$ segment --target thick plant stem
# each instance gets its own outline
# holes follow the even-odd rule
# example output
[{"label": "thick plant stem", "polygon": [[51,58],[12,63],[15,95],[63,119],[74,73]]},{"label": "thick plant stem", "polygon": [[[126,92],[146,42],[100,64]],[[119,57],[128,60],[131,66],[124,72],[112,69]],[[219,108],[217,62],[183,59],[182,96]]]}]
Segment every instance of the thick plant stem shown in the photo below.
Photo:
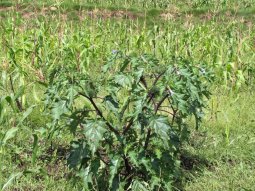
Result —
[{"label": "thick plant stem", "polygon": [[156,106],[155,110],[155,114],[156,114],[163,102],[167,99],[169,95],[167,93],[160,101]]},{"label": "thick plant stem", "polygon": [[114,132],[115,135],[118,136],[121,134],[107,121],[104,117],[102,112],[97,106],[93,99],[94,98],[89,97],[84,94],[80,92],[79,94],[88,99],[93,106],[96,111],[96,112],[106,123],[106,124],[111,131]]},{"label": "thick plant stem", "polygon": [[132,169],[127,157],[125,156],[123,156],[124,161],[125,165],[125,169],[127,174],[126,175],[127,185],[125,186],[127,186],[131,185],[132,181]]},{"label": "thick plant stem", "polygon": [[89,98],[89,100],[97,112],[98,115],[105,121],[107,126],[108,126],[111,131],[112,131],[117,135],[119,135],[119,132],[105,119],[102,113],[99,108],[98,108],[96,104],[92,98]]}]

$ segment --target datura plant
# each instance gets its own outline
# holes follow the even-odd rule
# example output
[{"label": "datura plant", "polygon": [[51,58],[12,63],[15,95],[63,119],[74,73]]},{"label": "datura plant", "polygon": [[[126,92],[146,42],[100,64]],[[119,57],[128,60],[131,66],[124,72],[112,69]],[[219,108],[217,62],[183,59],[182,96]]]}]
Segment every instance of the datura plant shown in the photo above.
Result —
[{"label": "datura plant", "polygon": [[71,143],[69,156],[67,160],[69,167],[74,169],[84,181],[84,190],[171,190],[174,181],[178,175],[180,146],[188,137],[188,126],[186,122],[188,117],[194,116],[197,128],[203,115],[203,109],[206,105],[206,101],[210,95],[208,85],[212,78],[212,74],[206,64],[199,64],[180,58],[172,58],[167,61],[161,61],[150,55],[126,55],[122,52],[114,51],[109,57],[96,77],[92,70],[82,74],[77,67],[69,65],[57,67],[52,71],[50,84],[46,93],[45,103],[52,120],[49,126],[52,135],[68,127],[75,138]]}]

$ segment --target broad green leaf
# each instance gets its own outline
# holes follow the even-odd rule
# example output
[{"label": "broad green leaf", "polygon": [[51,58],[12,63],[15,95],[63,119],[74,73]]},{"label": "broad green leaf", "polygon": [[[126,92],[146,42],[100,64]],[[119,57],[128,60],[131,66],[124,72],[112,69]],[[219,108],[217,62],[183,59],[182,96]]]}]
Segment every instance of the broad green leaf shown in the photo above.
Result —
[{"label": "broad green leaf", "polygon": [[128,151],[128,156],[131,163],[133,164],[137,167],[139,167],[138,153],[134,151],[130,151],[129,153]]},{"label": "broad green leaf", "polygon": [[172,191],[173,189],[172,182],[170,181],[166,182],[165,182],[164,186],[166,191]]},{"label": "broad green leaf", "polygon": [[74,112],[69,116],[69,121],[68,125],[70,130],[73,134],[75,134],[78,126],[84,122],[84,119],[87,115],[88,117],[89,111],[82,111],[79,110]]},{"label": "broad green leaf", "polygon": [[89,184],[92,184],[93,183],[92,178],[92,176],[90,170],[90,166],[87,166],[85,169],[81,170],[80,175],[82,177],[84,184],[85,189],[89,190]]},{"label": "broad green leaf", "polygon": [[108,95],[104,98],[105,107],[106,105],[107,110],[114,112],[115,115],[119,114],[118,113],[119,105],[117,101],[112,97],[114,96]]},{"label": "broad green leaf", "polygon": [[146,168],[147,172],[153,173],[152,172],[151,161],[148,159],[144,157],[140,159],[140,163]]},{"label": "broad green leaf", "polygon": [[101,165],[100,160],[99,158],[95,158],[95,159],[91,161],[90,168],[91,170],[90,171],[95,174],[97,174],[98,171]]},{"label": "broad green leaf", "polygon": [[129,97],[124,98],[123,104],[119,107],[122,107],[120,109],[119,116],[119,120],[122,120],[126,110],[127,110],[128,107],[130,103],[131,99],[130,95]]},{"label": "broad green leaf", "polygon": [[136,84],[139,83],[140,80],[144,72],[144,70],[143,69],[139,69],[139,70],[134,72],[135,80]]},{"label": "broad green leaf", "polygon": [[190,84],[188,85],[190,89],[191,93],[190,91],[191,95],[191,96],[195,101],[195,99],[199,99],[198,91],[199,91],[192,83],[188,83]]},{"label": "broad green leaf", "polygon": [[101,121],[89,121],[85,124],[83,124],[84,128],[84,133],[88,142],[89,145],[92,152],[92,154],[94,154],[99,146],[100,146],[100,142],[102,141],[104,137],[103,136],[106,131],[105,123]]},{"label": "broad green leaf", "polygon": [[150,125],[150,126],[155,132],[165,143],[169,141],[170,138],[169,133],[169,132],[171,128],[169,124],[168,119],[165,117],[160,116],[156,116],[151,120]]},{"label": "broad green leaf", "polygon": [[72,84],[69,89],[67,90],[68,92],[68,96],[67,94],[68,97],[68,101],[70,107],[73,103],[74,99],[77,94],[77,92],[74,86]]},{"label": "broad green leaf", "polygon": [[108,62],[102,67],[102,70],[104,73],[108,71],[112,68],[113,65],[115,65],[115,61],[117,58],[119,54],[122,54],[118,51],[113,50],[115,51],[113,51],[114,55],[112,57],[111,56],[109,60],[108,58]]},{"label": "broad green leaf", "polygon": [[132,84],[132,77],[127,75],[121,74],[119,74],[115,76],[115,82],[123,87],[130,87]]},{"label": "broad green leaf", "polygon": [[162,151],[161,153],[160,149],[156,148],[154,151],[158,159],[160,159],[162,156]]},{"label": "broad green leaf", "polygon": [[132,191],[148,191],[149,189],[148,188],[148,184],[145,182],[137,180],[134,180],[132,184]]},{"label": "broad green leaf", "polygon": [[117,156],[111,160],[110,168],[110,172],[109,185],[111,189],[113,182],[113,181],[115,177],[118,173],[118,170],[121,164],[122,159],[118,156]]},{"label": "broad green leaf", "polygon": [[59,120],[62,114],[66,113],[68,111],[67,107],[67,103],[66,100],[60,100],[62,101],[55,102],[53,105],[52,111],[50,112],[52,112],[52,116],[54,120]]},{"label": "broad green leaf", "polygon": [[161,182],[160,178],[156,177],[157,176],[152,176],[152,179],[150,181],[150,185],[153,190],[155,190],[155,188],[158,188],[158,191],[161,186]]},{"label": "broad green leaf", "polygon": [[67,160],[67,163],[70,168],[74,168],[80,166],[86,165],[86,163],[90,158],[90,153],[88,148],[85,142],[81,142],[73,141],[71,144],[71,149],[70,154]]}]

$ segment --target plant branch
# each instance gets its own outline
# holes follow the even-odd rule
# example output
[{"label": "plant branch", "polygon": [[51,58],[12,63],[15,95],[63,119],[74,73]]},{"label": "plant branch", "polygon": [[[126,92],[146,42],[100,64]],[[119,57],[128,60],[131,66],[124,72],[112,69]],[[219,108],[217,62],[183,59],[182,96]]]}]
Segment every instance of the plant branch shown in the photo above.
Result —
[{"label": "plant branch", "polygon": [[165,112],[173,116],[174,114],[168,111],[160,109],[157,110],[160,111]]},{"label": "plant branch", "polygon": [[[151,92],[152,89],[156,84],[160,78],[166,71],[165,71],[161,73],[155,78],[155,79],[152,86],[150,91],[148,92]],[[152,101],[155,95],[154,93],[150,93],[148,95],[149,100],[148,98],[148,104]]]},{"label": "plant branch", "polygon": [[156,85],[156,84],[160,78],[166,71],[167,70],[164,71],[157,76],[154,81],[152,87]]},{"label": "plant branch", "polygon": [[156,106],[155,111],[156,114],[157,112],[158,111],[160,107],[167,98],[168,98],[169,94],[166,94],[159,102]]},{"label": "plant branch", "polygon": [[178,111],[178,109],[174,109],[173,105],[171,103],[170,99],[168,98],[169,103],[173,112],[172,122],[172,126],[173,125],[176,115]]},{"label": "plant branch", "polygon": [[128,158],[125,156],[123,156],[124,161],[125,165],[126,171],[128,174],[128,176],[131,172],[131,168],[132,169],[130,164],[129,163]]},{"label": "plant branch", "polygon": [[96,112],[106,123],[106,124],[111,131],[115,133],[115,135],[117,135],[118,137],[119,133],[106,119],[105,119],[102,112],[97,106],[93,99],[94,98],[89,97],[84,94],[80,92],[79,93],[79,94],[88,99],[93,106],[96,111]]},{"label": "plant branch", "polygon": [[132,118],[129,122],[124,128],[123,134],[127,134],[126,133],[130,128],[133,124],[134,118]]},{"label": "plant branch", "polygon": [[123,156],[125,167],[126,175],[125,179],[127,180],[127,185],[130,185],[132,181],[132,167],[129,162],[127,157],[125,155]]},{"label": "plant branch", "polygon": [[145,87],[147,90],[148,86],[144,76],[141,76],[140,80],[141,82]]}]

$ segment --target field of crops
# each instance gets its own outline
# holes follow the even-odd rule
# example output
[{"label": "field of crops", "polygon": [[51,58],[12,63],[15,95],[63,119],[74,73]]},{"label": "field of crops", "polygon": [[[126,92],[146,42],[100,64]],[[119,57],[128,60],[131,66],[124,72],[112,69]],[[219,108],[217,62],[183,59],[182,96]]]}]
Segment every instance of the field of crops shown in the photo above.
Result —
[{"label": "field of crops", "polygon": [[132,190],[136,191],[145,190],[199,190],[227,190],[250,191],[255,190],[255,100],[254,92],[255,74],[255,2],[251,0],[181,0],[109,0],[35,1],[0,1],[0,180],[0,190]]}]

